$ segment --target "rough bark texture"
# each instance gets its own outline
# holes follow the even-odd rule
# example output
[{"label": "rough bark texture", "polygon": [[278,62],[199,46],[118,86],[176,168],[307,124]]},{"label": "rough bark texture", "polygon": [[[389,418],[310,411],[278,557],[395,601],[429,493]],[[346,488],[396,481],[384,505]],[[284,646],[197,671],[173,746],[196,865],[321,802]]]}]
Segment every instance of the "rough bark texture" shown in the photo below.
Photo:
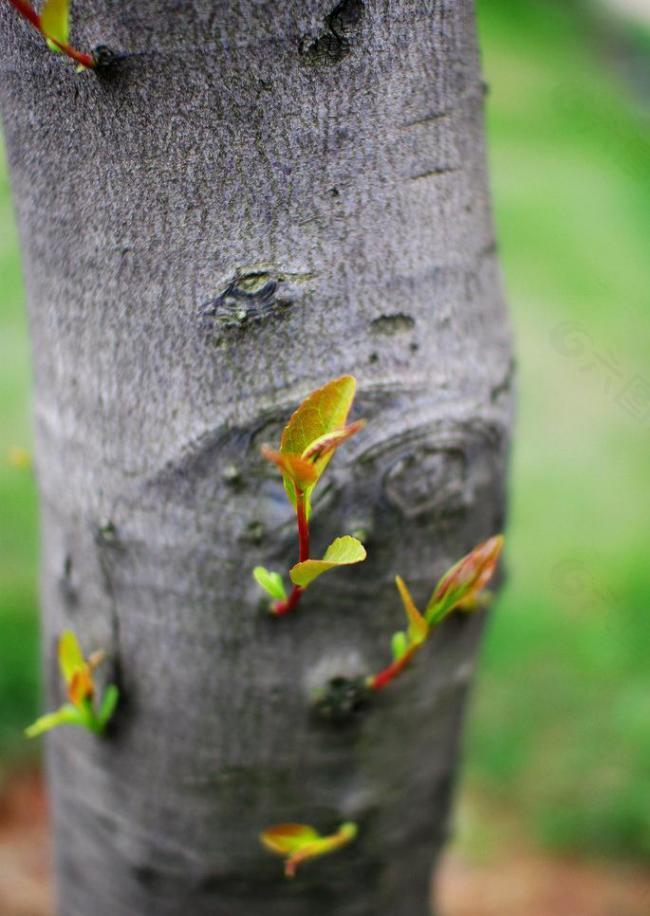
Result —
[{"label": "rough bark texture", "polygon": [[[108,648],[125,700],[106,740],[65,728],[48,738],[61,916],[321,916],[410,916],[427,911],[429,872],[444,837],[464,702],[481,628],[480,616],[449,619],[409,672],[348,727],[324,727],[310,716],[310,693],[332,675],[369,673],[387,662],[390,634],[403,623],[392,576],[400,571],[421,601],[446,565],[503,524],[505,462],[510,420],[510,344],[499,279],[484,164],[482,104],[472,2],[462,0],[346,0],[335,9],[322,0],[190,0],[78,0],[74,5],[74,42],[83,49],[103,44],[126,54],[106,75],[80,74],[48,49],[5,2],[0,4],[1,104],[21,238],[34,352],[37,461],[42,500],[44,649],[50,703],[61,697],[53,650],[61,627],[74,627],[86,648]],[[275,442],[290,411],[309,390],[346,371],[360,378],[357,410],[369,427],[338,453],[317,496],[312,526],[315,552],[344,531],[367,529],[369,561],[314,584],[294,617],[277,622],[264,617],[250,569],[258,562],[282,571],[295,560],[295,526],[279,480],[258,454],[262,441]],[[273,822],[297,819],[327,830],[347,818],[360,823],[359,840],[347,850],[306,868],[293,883],[282,879],[280,862],[261,849],[257,832]]]}]

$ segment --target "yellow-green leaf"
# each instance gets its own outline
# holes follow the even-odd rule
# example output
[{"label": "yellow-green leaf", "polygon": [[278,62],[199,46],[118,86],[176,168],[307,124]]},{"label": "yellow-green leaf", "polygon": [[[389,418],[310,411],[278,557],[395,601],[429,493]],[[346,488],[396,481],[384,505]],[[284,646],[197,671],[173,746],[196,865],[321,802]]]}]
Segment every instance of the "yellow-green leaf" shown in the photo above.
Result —
[{"label": "yellow-green leaf", "polygon": [[266,829],[260,836],[262,843],[271,851],[284,855],[289,855],[311,842],[320,838],[320,834],[313,828],[307,825],[292,823],[274,825]]},{"label": "yellow-green leaf", "polygon": [[68,724],[77,725],[83,725],[82,718],[75,707],[68,705],[64,705],[59,709],[52,713],[46,714],[40,717],[30,726],[25,731],[26,738],[34,738],[60,725]]},{"label": "yellow-green leaf", "polygon": [[399,591],[409,622],[408,636],[411,645],[419,645],[427,638],[429,627],[427,622],[415,605],[408,589],[401,576],[396,576],[396,584]]},{"label": "yellow-green leaf", "polygon": [[77,672],[85,667],[86,663],[76,636],[72,631],[67,630],[62,632],[58,642],[58,659],[60,670],[65,681],[68,686],[71,684],[74,676]]},{"label": "yellow-green leaf", "polygon": [[274,600],[282,601],[286,599],[286,591],[280,575],[276,572],[271,572],[262,566],[256,566],[253,571],[253,576],[262,589],[268,593]]},{"label": "yellow-green leaf", "polygon": [[355,377],[347,375],[334,380],[314,391],[301,403],[289,420],[282,434],[280,450],[284,453],[290,453],[301,455],[318,438],[345,426],[346,420],[352,404],[356,388]]},{"label": "yellow-green leaf", "polygon": [[40,16],[40,26],[50,48],[57,52],[61,50],[52,40],[63,45],[68,45],[70,26],[70,0],[45,0]]},{"label": "yellow-green leaf", "polygon": [[261,834],[261,839],[265,846],[272,851],[286,856],[285,865],[285,875],[290,878],[294,877],[299,864],[304,861],[328,854],[337,850],[351,842],[356,837],[358,829],[355,823],[344,823],[339,828],[337,832],[328,836],[322,836],[312,828],[306,825],[294,824],[284,824],[269,828]]},{"label": "yellow-green leaf", "polygon": [[345,535],[334,540],[327,549],[322,559],[310,559],[297,564],[290,570],[290,578],[294,584],[305,588],[319,576],[330,569],[341,566],[354,564],[363,561],[366,557],[366,550],[359,540],[349,535]]},{"label": "yellow-green leaf", "polygon": [[[336,431],[344,429],[356,389],[356,379],[352,376],[347,375],[331,381],[311,393],[300,405],[291,417],[284,430],[281,438],[280,451],[284,454],[294,454],[302,457],[316,441]],[[315,478],[306,495],[307,509],[309,514],[310,498],[311,490],[324,471],[336,447],[327,450],[312,462],[315,469]],[[292,504],[296,505],[296,494],[291,480],[285,477],[285,488]]]}]

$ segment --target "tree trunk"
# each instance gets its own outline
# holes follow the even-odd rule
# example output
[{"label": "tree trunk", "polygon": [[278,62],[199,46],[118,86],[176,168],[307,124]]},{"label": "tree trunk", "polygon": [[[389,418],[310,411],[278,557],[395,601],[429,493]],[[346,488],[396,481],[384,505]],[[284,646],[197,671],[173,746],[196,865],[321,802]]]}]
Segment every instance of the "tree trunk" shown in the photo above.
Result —
[{"label": "tree trunk", "polygon": [[[85,649],[107,648],[124,697],[106,738],[60,728],[47,739],[59,906],[61,916],[266,916],[411,916],[427,912],[431,866],[444,841],[465,698],[482,626],[481,616],[456,615],[443,626],[406,674],[347,726],[324,726],[309,710],[314,690],[333,676],[372,673],[388,662],[390,635],[404,622],[393,576],[399,571],[423,602],[445,566],[503,525],[505,465],[510,423],[510,342],[495,252],[484,161],[481,83],[476,50],[473,4],[467,0],[346,0],[334,8],[321,0],[188,2],[77,0],[74,5],[74,44],[85,49],[102,44],[124,55],[107,72],[75,74],[6,3],[0,4],[1,104],[22,246],[33,347],[36,450],[41,497],[44,660],[49,703],[62,700],[53,646],[62,627],[73,627]],[[263,613],[251,570],[258,563],[283,571],[296,560],[294,520],[278,477],[258,454],[261,442],[275,443],[294,405],[312,389],[348,371],[360,379],[355,411],[369,426],[337,453],[316,496],[312,528],[315,554],[339,533],[366,530],[367,563],[318,581],[293,616],[275,621]],[[258,841],[259,830],[278,821],[302,821],[327,832],[346,819],[360,824],[356,843],[304,868],[292,883]]]}]

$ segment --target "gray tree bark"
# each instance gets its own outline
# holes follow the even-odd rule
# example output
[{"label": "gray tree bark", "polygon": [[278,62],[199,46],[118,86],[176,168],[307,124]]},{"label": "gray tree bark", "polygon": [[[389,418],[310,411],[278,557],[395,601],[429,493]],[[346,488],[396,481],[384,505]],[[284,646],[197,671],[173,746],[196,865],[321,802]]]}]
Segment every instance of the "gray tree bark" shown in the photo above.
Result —
[{"label": "gray tree bark", "polygon": [[[0,100],[22,247],[34,357],[34,408],[42,518],[43,651],[49,704],[62,700],[53,646],[62,627],[73,627],[86,649],[107,648],[124,698],[107,738],[61,728],[47,739],[59,907],[62,916],[266,916],[410,916],[427,911],[431,867],[445,839],[464,703],[482,626],[481,616],[458,616],[446,622],[410,670],[346,727],[324,726],[310,712],[312,692],[333,676],[371,673],[388,662],[390,634],[403,623],[393,577],[399,571],[422,602],[445,566],[503,525],[505,464],[510,425],[511,355],[489,207],[483,144],[482,95],[471,0],[347,0],[335,7],[322,0],[77,1],[74,5],[74,39],[81,49],[103,44],[124,55],[106,74],[76,74],[4,3],[0,5]],[[283,571],[296,560],[294,521],[279,480],[258,454],[262,441],[276,442],[292,408],[310,390],[347,371],[360,379],[355,415],[368,418],[368,427],[338,452],[316,497],[312,528],[315,554],[338,534],[365,528],[369,557],[364,565],[330,575],[312,587],[294,616],[278,621],[265,618],[250,571],[258,563]],[[260,829],[290,819],[328,830],[349,819],[360,825],[357,843],[285,880],[279,862],[259,846]]]}]

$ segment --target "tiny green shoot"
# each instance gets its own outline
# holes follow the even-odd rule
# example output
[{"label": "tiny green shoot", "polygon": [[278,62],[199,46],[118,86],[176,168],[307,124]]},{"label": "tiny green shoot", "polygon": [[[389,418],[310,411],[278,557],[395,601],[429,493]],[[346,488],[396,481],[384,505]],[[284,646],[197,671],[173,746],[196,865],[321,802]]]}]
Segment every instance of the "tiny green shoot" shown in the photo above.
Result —
[{"label": "tiny green shoot", "polygon": [[97,708],[94,701],[96,690],[93,675],[94,671],[102,662],[105,656],[103,652],[94,652],[86,659],[83,655],[75,634],[68,629],[61,634],[58,643],[58,661],[61,674],[66,685],[69,702],[63,705],[57,710],[40,717],[25,730],[28,738],[35,737],[60,725],[74,725],[83,727],[96,734],[102,734],[115,711],[119,698],[119,692],[116,685],[108,685]]},{"label": "tiny green shoot", "polygon": [[285,857],[285,877],[290,878],[295,877],[298,866],[305,861],[329,854],[349,844],[356,838],[358,831],[357,824],[349,822],[342,824],[334,834],[323,836],[311,826],[291,823],[280,824],[267,828],[259,837],[264,846],[272,852]]}]

